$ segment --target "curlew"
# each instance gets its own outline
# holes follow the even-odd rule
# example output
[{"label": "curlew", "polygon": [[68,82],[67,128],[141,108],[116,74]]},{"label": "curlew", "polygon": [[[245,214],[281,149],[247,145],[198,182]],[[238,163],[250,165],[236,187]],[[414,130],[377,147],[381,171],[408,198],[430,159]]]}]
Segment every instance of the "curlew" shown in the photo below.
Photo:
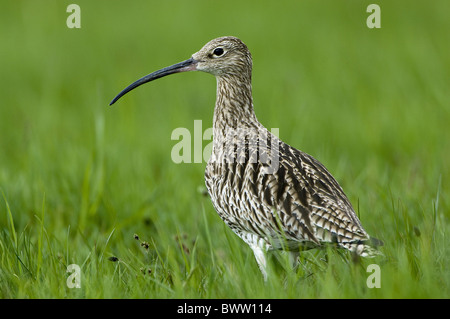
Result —
[{"label": "curlew", "polygon": [[335,179],[321,163],[311,156],[285,143],[266,129],[257,119],[254,111],[252,97],[252,57],[246,45],[237,37],[222,37],[210,41],[189,59],[154,72],[138,80],[127,87],[114,98],[110,104],[114,104],[122,96],[140,85],[171,74],[190,71],[201,71],[215,75],[217,82],[217,92],[213,120],[213,142],[212,153],[206,167],[205,176],[206,186],[214,207],[221,218],[253,251],[260,269],[266,280],[266,251],[280,249],[290,251],[295,258],[301,250],[321,247],[327,244],[333,244],[351,251],[359,256],[372,257],[380,253],[373,247],[383,243],[378,240],[370,237],[364,229],[344,191]]}]

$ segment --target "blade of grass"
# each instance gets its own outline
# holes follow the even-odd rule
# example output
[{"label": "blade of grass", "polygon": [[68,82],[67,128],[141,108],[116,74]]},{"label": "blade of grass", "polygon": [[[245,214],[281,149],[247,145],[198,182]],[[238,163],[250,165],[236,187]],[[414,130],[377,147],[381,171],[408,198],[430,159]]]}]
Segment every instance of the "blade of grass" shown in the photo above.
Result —
[{"label": "blade of grass", "polygon": [[103,258],[106,248],[107,247],[110,240],[115,231],[115,229],[114,227],[107,239],[104,247],[101,254],[100,259],[100,263],[103,259]]},{"label": "blade of grass", "polygon": [[11,210],[9,204],[3,191],[2,189],[2,194],[5,202],[6,204],[6,208],[8,216],[9,222],[9,226],[11,234],[13,238],[13,242],[15,251],[17,252],[18,243],[17,240],[17,236],[15,230],[14,222]]},{"label": "blade of grass", "polygon": [[21,268],[22,261],[21,261],[19,256],[18,255],[18,242],[16,233],[15,229],[13,216],[8,202],[4,193],[2,189],[2,193],[5,203],[9,221],[9,226],[13,241],[14,249],[14,253],[19,261],[20,262],[18,265],[19,269],[19,273],[22,274],[22,266]]},{"label": "blade of grass", "polygon": [[40,220],[41,225],[38,240],[38,245],[37,264],[36,276],[38,279],[42,263],[42,247],[43,243],[42,242],[44,230],[45,207],[45,198],[46,200],[45,193],[44,193],[42,205],[41,219]]},{"label": "blade of grass", "polygon": [[206,235],[210,252],[211,259],[213,266],[214,269],[215,267],[215,259],[214,255],[212,242],[209,228],[209,224],[207,221],[204,204],[202,202],[202,213],[204,221]]}]

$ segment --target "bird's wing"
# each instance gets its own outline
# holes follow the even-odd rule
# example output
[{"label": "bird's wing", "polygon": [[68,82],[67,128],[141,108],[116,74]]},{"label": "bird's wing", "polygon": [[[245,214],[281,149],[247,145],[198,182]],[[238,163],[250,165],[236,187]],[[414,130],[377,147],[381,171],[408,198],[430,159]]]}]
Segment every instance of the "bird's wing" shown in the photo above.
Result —
[{"label": "bird's wing", "polygon": [[[250,131],[249,138],[224,152],[229,158],[211,158],[205,173],[206,184],[214,205],[219,214],[230,227],[238,234],[247,233],[256,234],[262,238],[269,238],[275,248],[282,248],[282,240],[291,248],[300,245],[319,245],[324,242],[351,243],[370,239],[363,228],[342,188],[322,164],[309,155],[289,146],[271,134],[267,135],[252,136]],[[261,160],[266,156],[271,160]]]},{"label": "bird's wing", "polygon": [[[261,174],[261,167],[253,166],[257,179],[253,178],[255,186],[255,193],[258,198],[254,201],[263,204],[255,212],[264,212],[262,218],[275,219],[277,229],[272,229],[272,233],[281,232],[288,241],[309,241],[318,244],[325,242],[333,242],[340,243],[362,241],[370,238],[363,228],[353,209],[351,204],[338,183],[323,165],[311,156],[292,147],[280,141],[277,153],[279,158],[278,169],[271,174]],[[274,225],[273,221],[268,225]]]}]

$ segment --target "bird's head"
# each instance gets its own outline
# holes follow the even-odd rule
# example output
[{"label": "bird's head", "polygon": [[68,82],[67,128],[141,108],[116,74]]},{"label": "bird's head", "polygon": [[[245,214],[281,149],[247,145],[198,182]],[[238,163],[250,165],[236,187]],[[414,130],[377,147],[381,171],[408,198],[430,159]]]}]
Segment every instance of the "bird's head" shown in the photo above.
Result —
[{"label": "bird's head", "polygon": [[143,84],[171,74],[190,71],[203,71],[214,75],[217,77],[228,77],[232,76],[247,79],[251,79],[252,63],[251,55],[246,45],[239,39],[235,37],[228,36],[214,39],[204,45],[201,50],[193,54],[191,58],[182,62],[173,65],[154,72],[132,83],[117,95],[112,101],[110,105],[114,104],[119,98],[135,88]]},{"label": "bird's head", "polygon": [[251,73],[252,63],[251,55],[246,45],[239,38],[228,36],[214,39],[209,42],[199,51],[191,56],[196,61],[196,70],[207,72],[216,76],[239,75]]}]

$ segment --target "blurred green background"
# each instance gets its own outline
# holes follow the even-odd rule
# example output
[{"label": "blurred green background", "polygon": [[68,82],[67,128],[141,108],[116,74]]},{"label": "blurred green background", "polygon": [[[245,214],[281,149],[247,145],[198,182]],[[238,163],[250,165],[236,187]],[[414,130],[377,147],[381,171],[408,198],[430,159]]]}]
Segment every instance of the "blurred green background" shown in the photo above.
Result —
[{"label": "blurred green background", "polygon": [[[264,297],[278,298],[353,297],[449,297],[448,249],[450,125],[450,2],[445,0],[427,1],[221,1],[75,1],[81,8],[81,29],[69,29],[66,24],[68,1],[2,1],[0,16],[0,189],[3,193],[0,202],[0,298],[29,297],[198,297],[241,298]],[[267,128],[279,128],[279,136],[286,142],[316,157],[330,170],[344,188],[369,233],[385,242],[384,280],[381,290],[355,289],[354,277],[343,267],[329,273],[329,266],[297,273],[303,279],[310,272],[317,274],[301,284],[293,281],[287,286],[272,284],[276,289],[266,290],[250,250],[225,227],[204,194],[204,163],[176,164],[171,161],[172,131],[181,126],[193,132],[194,120],[202,120],[203,130],[211,126],[215,96],[215,79],[210,75],[194,72],[164,78],[133,91],[110,108],[109,101],[129,83],[157,69],[185,60],[211,39],[226,35],[235,35],[245,42],[253,54],[253,91],[256,115]],[[72,262],[83,266],[83,289],[75,291],[65,287],[66,266]],[[366,6],[375,2],[381,6],[381,29],[368,29]],[[143,250],[132,237],[135,233],[151,244],[150,252]],[[142,268],[153,270],[140,280]],[[119,263],[108,260],[111,255],[120,258]],[[309,258],[322,258],[314,251]]]}]

